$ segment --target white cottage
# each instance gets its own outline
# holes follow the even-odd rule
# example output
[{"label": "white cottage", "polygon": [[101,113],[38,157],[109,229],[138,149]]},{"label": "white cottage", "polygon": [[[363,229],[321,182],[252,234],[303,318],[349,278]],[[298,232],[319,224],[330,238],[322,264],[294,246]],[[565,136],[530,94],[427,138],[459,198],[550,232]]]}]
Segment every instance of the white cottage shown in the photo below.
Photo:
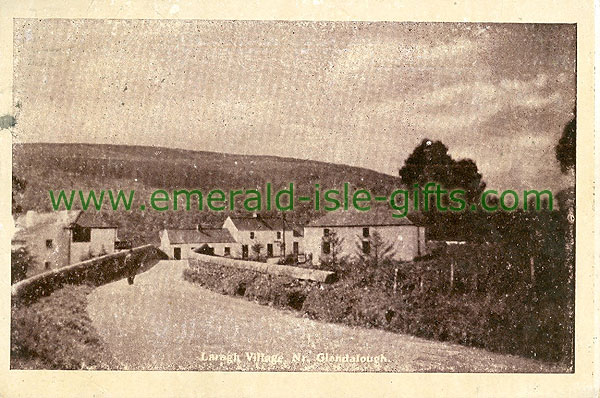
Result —
[{"label": "white cottage", "polygon": [[230,257],[237,257],[241,250],[241,245],[237,243],[227,229],[217,228],[204,228],[200,226],[195,229],[166,229],[160,232],[161,250],[167,254],[171,259],[186,259],[193,258],[197,253]]},{"label": "white cottage", "polygon": [[260,215],[254,214],[251,216],[242,216],[228,217],[223,224],[223,228],[228,230],[236,241],[241,244],[241,251],[238,257],[245,259],[256,255],[252,250],[252,246],[259,242],[263,247],[259,255],[269,258],[277,258],[282,257],[284,253],[287,255],[291,254],[297,257],[304,252],[303,243],[303,234],[301,229],[293,227],[291,224],[278,217],[264,217]]},{"label": "white cottage", "polygon": [[380,235],[386,245],[391,245],[393,249],[392,258],[396,260],[409,261],[418,256],[424,255],[427,251],[424,227],[415,225],[407,218],[393,218],[390,209],[383,207],[374,207],[370,210],[362,212],[357,210],[339,211],[331,212],[304,227],[304,242],[306,250],[306,254],[316,261],[331,255],[331,247],[323,237],[326,237],[334,231],[342,241],[339,253],[343,256],[357,256],[362,253],[369,253],[371,249],[372,237],[375,231]]},{"label": "white cottage", "polygon": [[17,249],[25,246],[36,261],[33,266],[28,269],[28,277],[45,270],[53,269],[79,262],[94,256],[113,253],[115,249],[115,243],[117,239],[117,226],[105,222],[98,213],[85,212],[80,210],[74,211],[60,211],[45,213],[30,211],[18,217],[16,221],[16,232],[12,239],[12,248]]}]

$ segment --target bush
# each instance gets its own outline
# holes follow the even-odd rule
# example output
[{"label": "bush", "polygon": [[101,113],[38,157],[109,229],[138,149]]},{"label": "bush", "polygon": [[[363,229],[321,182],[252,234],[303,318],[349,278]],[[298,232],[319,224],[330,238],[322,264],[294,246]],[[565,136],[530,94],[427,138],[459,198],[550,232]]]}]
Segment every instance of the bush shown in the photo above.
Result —
[{"label": "bush", "polygon": [[308,294],[317,284],[312,282],[305,282],[282,276],[274,276],[249,270],[242,270],[235,268],[223,266],[223,267],[204,262],[198,261],[197,265],[184,270],[184,279],[223,294],[244,297],[262,304],[291,309],[300,310]]},{"label": "bush", "polygon": [[26,278],[28,270],[36,268],[36,262],[35,258],[31,255],[26,247],[22,247],[17,249],[11,250],[11,284],[18,282]]},{"label": "bush", "polygon": [[114,368],[113,358],[107,353],[100,337],[94,328],[86,311],[87,303],[87,295],[93,288],[88,286],[76,286],[68,285],[61,289],[29,306],[13,306],[11,313],[11,368],[73,369],[105,369]]}]

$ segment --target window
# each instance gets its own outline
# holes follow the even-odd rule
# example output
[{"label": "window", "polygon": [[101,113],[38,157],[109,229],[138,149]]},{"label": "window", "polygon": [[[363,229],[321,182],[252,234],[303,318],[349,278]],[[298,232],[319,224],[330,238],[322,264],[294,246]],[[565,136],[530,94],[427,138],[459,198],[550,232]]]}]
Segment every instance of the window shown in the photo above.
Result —
[{"label": "window", "polygon": [[369,254],[370,252],[370,242],[368,241],[363,241],[362,244],[362,250],[364,254]]},{"label": "window", "polygon": [[250,239],[254,239],[255,235],[255,233],[254,232],[250,232]]},{"label": "window", "polygon": [[329,236],[330,230],[326,228],[324,229],[323,230],[323,235],[325,236]]},{"label": "window", "polygon": [[330,242],[322,242],[322,253],[326,255],[330,254],[331,250],[330,246]]},{"label": "window", "polygon": [[85,227],[75,226],[72,231],[72,241],[75,242],[90,242],[91,240],[91,228],[87,227]]},{"label": "window", "polygon": [[363,237],[368,238],[369,236],[369,229],[370,228],[366,227],[364,228],[363,229]]},{"label": "window", "polygon": [[53,248],[53,240],[51,239],[47,239],[46,242],[46,248],[51,249]]},{"label": "window", "polygon": [[44,266],[46,270],[50,269],[50,262],[46,261],[44,264]]},{"label": "window", "polygon": [[281,232],[279,231],[277,231],[277,239],[281,239]]},{"label": "window", "polygon": [[231,251],[230,247],[225,247],[224,250],[224,254],[225,256],[229,256],[231,255]]}]

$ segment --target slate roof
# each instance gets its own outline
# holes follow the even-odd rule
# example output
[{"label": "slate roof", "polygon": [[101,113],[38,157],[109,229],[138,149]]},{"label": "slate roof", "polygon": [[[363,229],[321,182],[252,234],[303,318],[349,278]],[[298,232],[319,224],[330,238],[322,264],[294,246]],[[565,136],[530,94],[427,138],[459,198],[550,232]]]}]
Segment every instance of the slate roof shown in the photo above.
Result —
[{"label": "slate roof", "polygon": [[396,218],[391,215],[398,212],[388,207],[374,207],[367,211],[360,211],[353,209],[345,211],[341,209],[334,211],[328,213],[322,217],[309,223],[306,227],[324,227],[347,226],[407,226],[416,225],[406,217],[400,218]]},{"label": "slate roof", "polygon": [[52,225],[59,227],[67,228],[76,220],[79,215],[80,211],[70,211],[64,210],[60,211],[43,213],[34,212],[30,211],[19,216],[15,222],[15,225],[17,229],[12,239],[15,240],[23,240],[30,236],[34,236],[37,232]]},{"label": "slate roof", "polygon": [[[284,222],[281,218],[273,217],[266,217],[258,216],[256,217],[231,217],[232,221],[238,230],[243,231],[282,231],[284,226]],[[286,230],[291,230],[290,226],[286,222]]]},{"label": "slate roof", "polygon": [[231,235],[228,230],[220,228],[212,228],[210,229],[203,229],[200,231],[196,229],[188,229],[184,230],[180,229],[168,229],[167,232],[170,244],[181,244],[204,243],[236,243],[236,242]]},{"label": "slate roof", "polygon": [[100,213],[88,212],[80,210],[63,210],[59,211],[41,213],[35,212],[28,212],[23,214],[18,217],[15,223],[17,230],[12,240],[22,240],[34,235],[39,231],[51,225],[68,229],[78,225],[82,227],[101,228],[117,228],[117,227],[101,219]]},{"label": "slate roof", "polygon": [[73,223],[77,225],[82,227],[99,228],[116,228],[118,227],[110,223],[103,219],[101,213],[96,212],[80,211],[79,215]]}]

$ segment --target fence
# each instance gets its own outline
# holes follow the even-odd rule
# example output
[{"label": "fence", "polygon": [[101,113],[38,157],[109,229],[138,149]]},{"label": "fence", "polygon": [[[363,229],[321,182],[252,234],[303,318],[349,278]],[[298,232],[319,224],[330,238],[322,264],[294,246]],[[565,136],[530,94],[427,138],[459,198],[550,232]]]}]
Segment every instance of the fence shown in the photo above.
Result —
[{"label": "fence", "polygon": [[[66,284],[80,284],[87,283],[97,286],[123,278],[126,273],[125,263],[124,259],[129,251],[121,251],[45,272],[23,280],[11,285],[11,297],[14,304],[36,301],[40,296],[46,296]],[[167,259],[167,255],[152,245],[145,245],[132,249],[138,267],[144,263],[157,259]]]},{"label": "fence", "polygon": [[292,266],[264,263],[259,262],[233,259],[229,258],[205,255],[199,254],[195,254],[194,260],[211,263],[223,266],[247,270],[279,276],[285,276],[297,279],[314,281],[324,283],[332,283],[335,279],[335,273],[327,271],[303,268]]}]

